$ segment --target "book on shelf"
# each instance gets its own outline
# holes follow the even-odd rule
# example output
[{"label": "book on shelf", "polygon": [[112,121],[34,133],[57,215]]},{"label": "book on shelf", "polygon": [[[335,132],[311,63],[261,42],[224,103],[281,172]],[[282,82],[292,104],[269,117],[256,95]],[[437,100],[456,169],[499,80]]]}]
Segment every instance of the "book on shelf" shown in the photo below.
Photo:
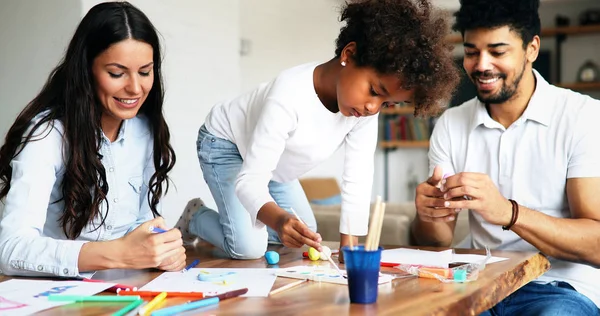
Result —
[{"label": "book on shelf", "polygon": [[393,117],[388,117],[384,118],[384,130],[383,137],[385,141],[396,141],[400,140],[413,141],[424,141],[428,140],[431,134],[433,123],[431,119],[420,118],[416,118],[408,116],[395,116]]}]

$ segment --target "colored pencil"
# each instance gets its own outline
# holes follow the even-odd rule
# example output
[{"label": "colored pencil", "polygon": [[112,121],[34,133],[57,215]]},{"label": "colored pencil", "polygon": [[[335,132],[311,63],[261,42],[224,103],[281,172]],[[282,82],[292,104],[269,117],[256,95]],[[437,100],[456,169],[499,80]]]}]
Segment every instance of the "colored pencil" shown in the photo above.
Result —
[{"label": "colored pencil", "polygon": [[[133,296],[137,295],[143,297],[153,297],[158,295],[163,292],[147,291],[120,291],[119,290],[118,295],[127,296]],[[205,296],[203,292],[167,292],[167,296],[170,297],[185,297],[204,298]]]},{"label": "colored pencil", "polygon": [[289,289],[299,285],[302,284],[308,280],[309,279],[303,279],[293,282],[292,282],[274,290],[270,291],[269,296],[271,296]]},{"label": "colored pencil", "polygon": [[186,272],[192,268],[194,268],[200,261],[201,260],[197,259],[192,262],[192,263],[187,266],[181,271],[182,273]]},{"label": "colored pencil", "polygon": [[290,208],[291,211],[296,218],[296,219],[302,223],[306,226],[307,226],[306,224],[299,216],[295,211],[293,208]]},{"label": "colored pencil", "polygon": [[239,296],[248,293],[247,287],[242,289],[236,290],[224,293],[218,295],[195,301],[179,305],[169,307],[157,310],[151,313],[152,316],[167,316],[176,315],[189,310],[197,309],[203,307],[218,304],[222,300]]},{"label": "colored pencil", "polygon": [[106,295],[82,296],[78,295],[49,295],[48,298],[51,301],[62,301],[85,302],[130,302],[135,301],[140,299],[140,296],[128,296]]},{"label": "colored pencil", "polygon": [[[149,312],[153,310],[159,304],[164,301],[167,296],[167,292],[161,292],[161,293],[152,299],[145,307],[140,309],[139,311],[139,315],[144,315]],[[122,297],[126,297],[128,296],[124,296]]]},{"label": "colored pencil", "polygon": [[133,310],[144,302],[144,300],[140,299],[137,300],[132,302],[124,307],[113,314],[111,315],[114,316],[123,316],[127,314],[129,312]]},{"label": "colored pencil", "polygon": [[157,233],[163,233],[168,231],[163,229],[162,229],[158,227],[150,226],[149,228],[150,232]]}]

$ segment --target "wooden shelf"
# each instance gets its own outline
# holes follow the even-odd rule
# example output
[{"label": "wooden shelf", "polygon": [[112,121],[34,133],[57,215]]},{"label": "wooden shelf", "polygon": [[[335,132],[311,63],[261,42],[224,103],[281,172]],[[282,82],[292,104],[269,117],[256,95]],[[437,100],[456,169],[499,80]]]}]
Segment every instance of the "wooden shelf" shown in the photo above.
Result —
[{"label": "wooden shelf", "polygon": [[387,149],[394,148],[425,148],[429,147],[429,140],[421,141],[399,140],[395,141],[382,141],[379,143],[379,147],[384,148],[389,148]]},{"label": "wooden shelf", "polygon": [[401,107],[382,108],[380,112],[381,114],[392,115],[396,114],[397,115],[410,115],[414,114],[414,107],[410,106],[404,106],[402,107]]},{"label": "wooden shelf", "polygon": [[[569,26],[563,27],[541,28],[541,36],[543,37],[547,36],[568,35],[600,33],[600,25],[588,25],[584,26]],[[453,33],[447,37],[447,41],[452,44],[460,44],[464,41],[460,33]]]},{"label": "wooden shelf", "polygon": [[600,82],[592,82],[586,83],[580,82],[576,82],[574,83],[563,83],[557,84],[557,86],[573,90],[578,91],[600,90]]},{"label": "wooden shelf", "polygon": [[547,36],[566,35],[585,34],[596,33],[600,33],[600,25],[589,25],[585,26],[568,26],[564,27],[546,28],[541,29],[541,36]]},{"label": "wooden shelf", "polygon": [[453,33],[446,38],[449,43],[454,44],[461,44],[463,43],[463,39],[461,34]]}]

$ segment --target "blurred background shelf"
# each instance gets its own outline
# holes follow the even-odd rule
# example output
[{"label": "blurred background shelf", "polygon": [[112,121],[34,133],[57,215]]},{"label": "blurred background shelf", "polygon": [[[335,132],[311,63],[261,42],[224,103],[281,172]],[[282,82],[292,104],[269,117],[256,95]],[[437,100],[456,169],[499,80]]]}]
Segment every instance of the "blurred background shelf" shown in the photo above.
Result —
[{"label": "blurred background shelf", "polygon": [[600,82],[591,82],[587,83],[583,82],[576,82],[572,83],[561,83],[556,85],[558,86],[576,91],[585,91],[596,90],[600,90]]},{"label": "blurred background shelf", "polygon": [[422,140],[417,141],[409,140],[398,140],[394,141],[380,141],[379,146],[381,148],[387,149],[402,148],[428,148],[429,146],[429,142],[428,140],[420,141]]},{"label": "blurred background shelf", "polygon": [[410,106],[404,106],[402,107],[397,107],[385,108],[381,109],[380,113],[382,114],[389,115],[409,115],[414,114],[414,107]]}]

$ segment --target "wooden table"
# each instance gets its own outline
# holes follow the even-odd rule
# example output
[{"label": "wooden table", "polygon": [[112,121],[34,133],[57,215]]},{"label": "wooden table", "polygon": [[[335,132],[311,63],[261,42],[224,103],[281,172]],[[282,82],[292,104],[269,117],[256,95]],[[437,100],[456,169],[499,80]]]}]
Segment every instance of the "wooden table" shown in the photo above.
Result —
[{"label": "wooden table", "polygon": [[[492,251],[493,256],[507,257],[508,260],[488,265],[477,281],[463,284],[445,284],[435,280],[412,277],[396,279],[391,283],[380,285],[377,304],[368,305],[350,304],[347,286],[326,283],[308,282],[267,298],[236,298],[223,301],[217,306],[202,309],[188,315],[375,315],[476,315],[488,309],[525,284],[539,276],[549,269],[550,265],[545,256],[534,252],[514,252]],[[246,261],[225,259],[215,255],[215,251],[203,248],[188,248],[188,260],[201,259],[198,267],[211,268],[263,268],[268,267],[264,259]],[[141,286],[158,276],[162,272],[154,270],[110,270],[98,272],[93,278],[137,286]],[[124,304],[107,304],[81,303],[67,305],[44,311],[37,315],[107,315],[120,309]],[[285,267],[310,264],[308,260],[302,258],[301,249],[291,249],[278,246],[270,246],[271,250],[277,250],[280,254],[279,267]],[[273,287],[275,289],[296,280],[283,278],[278,278]],[[187,300],[182,298],[168,299],[162,307],[180,304]],[[398,270],[391,268],[382,268],[383,273],[403,274]],[[457,250],[457,253],[470,253],[485,254],[478,250]],[[1,282],[9,277],[0,276]]]}]

